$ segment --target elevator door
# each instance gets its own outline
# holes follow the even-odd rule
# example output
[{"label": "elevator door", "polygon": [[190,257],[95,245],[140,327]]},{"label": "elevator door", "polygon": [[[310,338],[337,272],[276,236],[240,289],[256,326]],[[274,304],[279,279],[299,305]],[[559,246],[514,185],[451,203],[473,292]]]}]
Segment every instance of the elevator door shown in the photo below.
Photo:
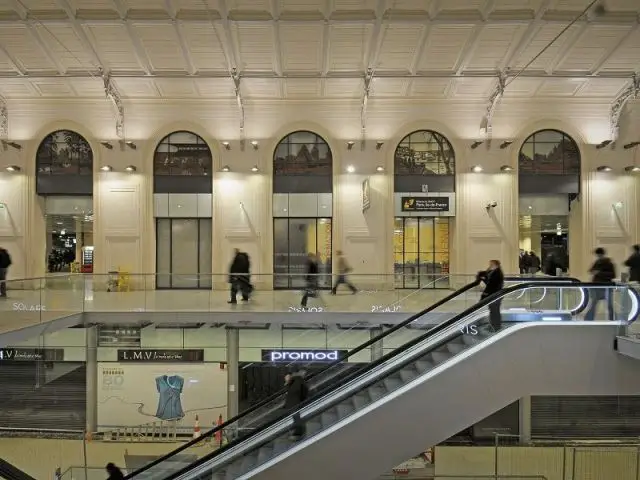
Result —
[{"label": "elevator door", "polygon": [[212,285],[212,219],[174,218],[157,218],[156,223],[156,234],[157,238],[156,251],[156,289],[210,289]]}]

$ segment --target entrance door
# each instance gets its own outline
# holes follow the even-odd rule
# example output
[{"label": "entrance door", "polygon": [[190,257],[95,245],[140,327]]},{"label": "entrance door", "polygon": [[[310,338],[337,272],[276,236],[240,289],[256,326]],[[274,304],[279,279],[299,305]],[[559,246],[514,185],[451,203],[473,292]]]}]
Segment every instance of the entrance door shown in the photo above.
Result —
[{"label": "entrance door", "polygon": [[156,223],[156,289],[210,289],[212,285],[212,219],[183,218],[157,218]]}]

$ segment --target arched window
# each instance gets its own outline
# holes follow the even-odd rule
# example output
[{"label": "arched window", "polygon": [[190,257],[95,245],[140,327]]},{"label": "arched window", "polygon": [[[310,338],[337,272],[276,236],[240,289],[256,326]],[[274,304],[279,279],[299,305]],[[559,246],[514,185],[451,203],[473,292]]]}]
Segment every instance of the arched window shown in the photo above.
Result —
[{"label": "arched window", "polygon": [[396,148],[394,156],[394,175],[455,175],[455,153],[449,141],[440,133],[428,130],[421,130],[412,133],[403,138]]},{"label": "arched window", "polygon": [[519,174],[524,175],[579,175],[581,162],[579,149],[575,141],[568,135],[563,132],[555,130],[542,130],[535,133],[526,139],[519,152]]},{"label": "arched window", "polygon": [[302,176],[319,175],[323,176],[332,175],[332,152],[327,142],[320,136],[312,132],[306,131],[297,131],[288,135],[281,140],[277,146],[274,153],[274,176],[294,176],[298,175]]},{"label": "arched window", "polygon": [[193,133],[185,131],[177,131],[163,138],[156,148],[154,155],[154,175],[159,176],[208,176],[212,173],[213,162],[211,150],[205,141],[199,136]]},{"label": "arched window", "polygon": [[36,154],[36,160],[37,172],[39,176],[48,175],[84,175],[91,176],[93,172],[93,152],[87,140],[81,135],[73,131],[67,130],[59,130],[49,134],[40,144]]}]

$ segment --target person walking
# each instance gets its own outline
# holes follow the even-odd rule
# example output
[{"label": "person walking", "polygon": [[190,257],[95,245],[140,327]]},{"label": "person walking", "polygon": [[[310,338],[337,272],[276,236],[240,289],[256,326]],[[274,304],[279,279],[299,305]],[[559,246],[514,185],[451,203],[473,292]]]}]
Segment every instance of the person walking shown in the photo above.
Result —
[{"label": "person walking", "polygon": [[113,463],[108,463],[105,468],[109,476],[107,480],[123,480],[125,477],[122,471]]},{"label": "person walking", "polygon": [[541,269],[541,259],[533,251],[529,251],[529,262],[530,264],[529,269],[529,273],[533,275],[537,274]]},{"label": "person walking", "polygon": [[309,298],[318,298],[318,275],[319,271],[317,257],[315,254],[310,252],[308,255],[306,265],[306,276],[305,281],[306,283],[303,295],[301,301],[301,307],[306,308]]},{"label": "person walking", "polygon": [[585,320],[594,321],[598,304],[602,301],[606,299],[609,320],[614,320],[615,315],[612,292],[610,288],[605,288],[605,286],[614,284],[614,280],[616,276],[616,268],[610,258],[606,256],[605,248],[599,247],[594,252],[596,259],[590,270],[592,277],[592,283],[601,284],[604,286],[587,289],[592,300],[588,310],[585,314]]},{"label": "person walking", "polygon": [[[307,400],[309,392],[308,387],[304,378],[306,372],[301,371],[285,375],[285,383],[287,390],[285,400],[284,408],[289,412],[296,410],[303,403]],[[296,411],[293,415],[293,427],[291,431],[290,439],[294,441],[300,440],[306,432],[306,428],[304,423],[301,418],[299,411]]]},{"label": "person walking", "polygon": [[629,282],[640,282],[640,245],[637,244],[632,246],[632,252],[628,259],[623,264],[629,268]]},{"label": "person walking", "polygon": [[354,285],[349,282],[347,278],[347,274],[352,270],[341,250],[336,251],[337,259],[337,264],[338,274],[337,279],[332,289],[331,294],[336,295],[338,287],[342,284],[344,284],[351,290],[352,294],[357,293],[357,289]]},{"label": "person walking", "polygon": [[[482,271],[478,273],[477,279],[485,284],[485,288],[481,295],[481,300],[501,291],[504,286],[504,275],[501,268],[501,264],[499,260],[490,260],[488,268],[486,271]],[[494,331],[500,330],[501,326],[501,315],[500,311],[501,303],[501,299],[496,299],[488,305],[489,313],[489,321]]]},{"label": "person walking", "polygon": [[7,282],[8,270],[12,263],[11,257],[8,251],[0,246],[0,298],[7,298]]},{"label": "person walking", "polygon": [[234,251],[234,258],[229,269],[230,297],[229,304],[237,304],[237,294],[240,292],[242,296],[242,302],[248,302],[253,288],[250,281],[250,260],[248,254],[236,248]]}]

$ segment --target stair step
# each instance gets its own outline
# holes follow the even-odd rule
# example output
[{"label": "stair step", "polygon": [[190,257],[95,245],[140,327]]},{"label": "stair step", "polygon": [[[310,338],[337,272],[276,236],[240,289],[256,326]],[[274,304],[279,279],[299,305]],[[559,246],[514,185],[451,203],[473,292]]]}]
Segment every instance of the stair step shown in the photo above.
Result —
[{"label": "stair step", "polygon": [[265,463],[273,457],[273,447],[271,444],[267,444],[261,448],[260,449],[257,456],[256,465],[254,466],[258,466],[261,465]]},{"label": "stair step", "polygon": [[448,343],[447,346],[448,349],[451,354],[455,355],[461,352],[467,348],[467,345],[458,343]]},{"label": "stair step", "polygon": [[383,380],[383,383],[387,391],[387,393],[389,393],[394,391],[402,385],[402,380],[398,377],[394,377],[393,375]]},{"label": "stair step", "polygon": [[405,367],[399,371],[399,375],[401,379],[403,384],[405,384],[416,378],[418,375],[418,371],[410,366]]},{"label": "stair step", "polygon": [[416,367],[419,373],[423,373],[433,368],[433,363],[424,357],[421,359],[417,360],[414,364]]},{"label": "stair step", "polygon": [[380,382],[373,385],[367,389],[367,391],[372,401],[376,401],[385,395],[386,393],[385,387],[384,387]]},{"label": "stair step", "polygon": [[355,412],[355,408],[352,402],[350,397],[350,399],[349,399],[342,403],[337,405],[337,411],[339,420],[349,416],[353,413]]},{"label": "stair step", "polygon": [[336,423],[339,419],[337,412],[332,409],[330,409],[320,415],[320,419],[323,429],[328,427]]},{"label": "stair step", "polygon": [[433,360],[436,365],[443,363],[451,357],[451,354],[447,352],[448,353],[440,352],[433,352],[432,355]]},{"label": "stair step", "polygon": [[356,410],[363,408],[368,405],[371,401],[366,392],[360,392],[355,395],[351,399],[354,406]]}]

